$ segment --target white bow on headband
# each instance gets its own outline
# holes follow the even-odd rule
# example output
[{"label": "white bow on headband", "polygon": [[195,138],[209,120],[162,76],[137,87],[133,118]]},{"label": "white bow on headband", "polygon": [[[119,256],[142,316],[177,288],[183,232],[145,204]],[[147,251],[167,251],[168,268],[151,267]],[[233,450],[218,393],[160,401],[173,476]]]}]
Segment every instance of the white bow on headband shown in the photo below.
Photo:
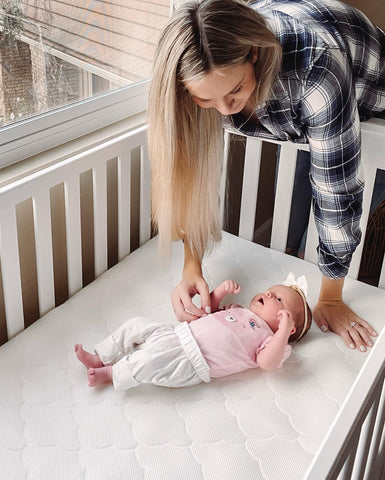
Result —
[{"label": "white bow on headband", "polygon": [[296,286],[300,288],[306,297],[307,297],[308,290],[308,286],[307,281],[305,275],[302,275],[296,279],[294,273],[290,272],[287,277],[287,278],[283,283],[283,285],[288,286]]}]

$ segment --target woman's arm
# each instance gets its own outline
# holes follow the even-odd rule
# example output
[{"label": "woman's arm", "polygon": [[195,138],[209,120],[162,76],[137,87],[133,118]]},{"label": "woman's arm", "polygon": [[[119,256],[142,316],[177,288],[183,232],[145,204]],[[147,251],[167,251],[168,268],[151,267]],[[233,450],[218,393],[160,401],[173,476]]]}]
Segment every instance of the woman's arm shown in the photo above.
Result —
[{"label": "woman's arm", "polygon": [[303,121],[306,125],[311,157],[311,176],[314,206],[314,215],[319,237],[319,268],[323,274],[321,290],[318,303],[314,310],[314,319],[323,331],[331,330],[342,336],[347,346],[364,351],[373,344],[370,337],[375,335],[373,328],[356,314],[343,302],[342,295],[344,280],[349,268],[351,257],[360,240],[360,222],[362,199],[364,185],[360,173],[360,155],[361,151],[360,120],[355,96],[350,94],[353,88],[351,65],[347,62],[345,53],[337,49],[327,49],[318,59],[308,76],[308,86],[302,99]]},{"label": "woman's arm", "polygon": [[[202,259],[193,254],[186,241],[184,244],[184,265],[181,282],[171,291],[171,300],[174,311],[178,321],[185,321],[189,322],[198,318],[205,314],[210,313],[211,309],[211,302],[207,283],[203,278],[201,265]],[[201,308],[199,308],[192,302],[192,298],[198,294],[201,298]]]}]

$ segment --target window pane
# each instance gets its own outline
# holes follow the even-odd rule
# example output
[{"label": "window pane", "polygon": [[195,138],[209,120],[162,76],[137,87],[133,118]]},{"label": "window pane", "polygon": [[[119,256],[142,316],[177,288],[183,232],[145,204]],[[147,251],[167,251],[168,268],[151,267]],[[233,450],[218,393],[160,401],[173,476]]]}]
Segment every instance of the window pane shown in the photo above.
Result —
[{"label": "window pane", "polygon": [[109,91],[149,78],[155,47],[160,31],[170,15],[170,0],[50,0],[2,0],[0,10],[1,29],[0,34],[0,126],[4,125]]}]

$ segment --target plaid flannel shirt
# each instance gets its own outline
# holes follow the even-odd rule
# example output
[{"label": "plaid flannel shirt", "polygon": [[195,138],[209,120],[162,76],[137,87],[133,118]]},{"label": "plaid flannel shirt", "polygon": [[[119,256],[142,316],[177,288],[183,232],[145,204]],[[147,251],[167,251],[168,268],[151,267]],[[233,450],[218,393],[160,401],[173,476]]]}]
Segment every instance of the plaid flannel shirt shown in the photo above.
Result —
[{"label": "plaid flannel shirt", "polygon": [[318,259],[320,271],[329,278],[342,278],[347,274],[352,255],[361,239],[359,223],[362,210],[363,179],[359,177],[360,155],[360,122],[380,112],[385,112],[385,34],[356,9],[336,0],[263,0],[250,5],[262,14],[282,45],[283,55],[281,70],[268,101],[256,110],[259,123],[250,121],[243,125],[244,119],[240,114],[231,116],[232,125],[247,135],[266,137],[310,144],[310,180],[312,185],[314,214],[319,236]]}]

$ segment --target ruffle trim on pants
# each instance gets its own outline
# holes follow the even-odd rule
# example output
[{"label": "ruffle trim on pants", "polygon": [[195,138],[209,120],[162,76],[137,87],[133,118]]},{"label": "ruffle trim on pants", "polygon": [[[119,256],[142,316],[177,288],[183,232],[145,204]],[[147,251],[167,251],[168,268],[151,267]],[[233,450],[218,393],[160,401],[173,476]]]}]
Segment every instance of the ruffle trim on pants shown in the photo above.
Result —
[{"label": "ruffle trim on pants", "polygon": [[175,327],[175,332],[178,337],[185,352],[187,356],[194,368],[197,374],[202,381],[207,383],[211,381],[209,374],[209,367],[191,331],[187,322],[183,322]]}]

